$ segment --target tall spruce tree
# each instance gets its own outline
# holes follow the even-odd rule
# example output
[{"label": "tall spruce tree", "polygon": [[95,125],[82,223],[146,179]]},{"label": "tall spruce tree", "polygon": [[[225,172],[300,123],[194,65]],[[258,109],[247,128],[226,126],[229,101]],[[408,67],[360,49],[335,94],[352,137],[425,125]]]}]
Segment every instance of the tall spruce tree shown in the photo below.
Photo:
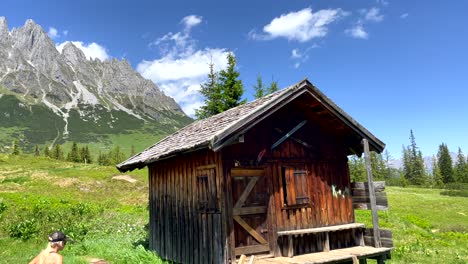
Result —
[{"label": "tall spruce tree", "polygon": [[228,65],[226,69],[220,71],[219,76],[219,83],[221,91],[221,97],[220,112],[223,112],[234,107],[244,104],[246,100],[240,100],[244,92],[242,81],[238,79],[240,74],[236,69],[236,59],[233,53],[228,53],[227,57]]},{"label": "tall spruce tree", "polygon": [[270,85],[270,86],[267,87],[267,94],[270,94],[275,92],[279,90],[279,89],[277,81],[272,81]]},{"label": "tall spruce tree", "polygon": [[51,155],[52,158],[59,160],[64,160],[64,157],[63,152],[60,145],[58,144],[56,144],[53,149]]},{"label": "tall spruce tree", "polygon": [[449,183],[454,182],[453,169],[453,165],[452,160],[447,146],[445,143],[441,143],[443,144],[439,145],[439,150],[437,155],[438,161],[438,167],[439,167],[443,182],[445,183]]},{"label": "tall spruce tree", "polygon": [[366,170],[366,169],[363,158],[360,158],[355,155],[352,155],[348,161],[348,164],[350,173],[350,177],[351,181],[356,182],[363,182],[367,181]]},{"label": "tall spruce tree", "polygon": [[37,156],[35,157],[40,156],[40,152],[39,147],[38,145],[35,145],[34,157],[35,156]]},{"label": "tall spruce tree", "polygon": [[440,169],[437,162],[437,158],[438,157],[434,156],[432,158],[432,181],[434,185],[439,187],[444,185],[443,184],[442,176],[440,170]]},{"label": "tall spruce tree", "polygon": [[407,147],[403,147],[403,162],[404,167],[403,169],[405,177],[410,184],[421,185],[425,184],[427,179],[425,170],[424,161],[422,156],[422,152],[418,149],[413,131],[410,129],[410,145]]},{"label": "tall spruce tree", "polygon": [[78,146],[76,142],[73,142],[71,150],[68,154],[67,159],[67,161],[76,162],[80,162],[80,156]]},{"label": "tall spruce tree", "polygon": [[12,144],[12,149],[11,154],[14,155],[19,155],[20,153],[18,142],[17,140],[14,140]]},{"label": "tall spruce tree", "polygon": [[44,148],[43,153],[45,157],[50,157],[50,151],[48,146],[46,145]]},{"label": "tall spruce tree", "polygon": [[263,97],[266,93],[266,91],[262,79],[261,75],[257,76],[257,84],[253,86],[255,92],[254,97],[257,99]]},{"label": "tall spruce tree", "polygon": [[456,162],[454,173],[455,177],[454,177],[456,182],[458,182],[462,183],[466,181],[465,179],[467,176],[467,164],[465,160],[465,156],[462,151],[460,147],[458,149],[457,160],[457,164]]},{"label": "tall spruce tree", "polygon": [[229,109],[245,103],[245,100],[240,100],[244,92],[242,81],[238,79],[240,74],[236,69],[236,57],[231,53],[227,53],[227,59],[228,65],[226,69],[222,70],[217,74],[214,71],[214,66],[212,63],[209,65],[210,69],[207,82],[201,85],[200,93],[205,97],[204,105],[199,108],[200,109],[195,110],[195,114],[198,119],[201,119],[209,117],[225,111]]},{"label": "tall spruce tree", "polygon": [[218,81],[218,74],[214,70],[214,64],[211,62],[209,66],[208,80],[204,83],[201,86],[200,92],[205,99],[204,101],[204,105],[194,111],[197,119],[203,119],[211,116],[220,113],[221,96],[221,92],[220,87]]}]

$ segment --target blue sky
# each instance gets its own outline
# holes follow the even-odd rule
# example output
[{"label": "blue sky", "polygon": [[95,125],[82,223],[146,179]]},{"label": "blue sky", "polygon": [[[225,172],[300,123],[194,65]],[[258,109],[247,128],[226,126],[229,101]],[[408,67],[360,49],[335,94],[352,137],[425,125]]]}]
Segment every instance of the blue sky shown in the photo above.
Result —
[{"label": "blue sky", "polygon": [[127,1],[46,1],[2,0],[0,4],[0,16],[6,16],[10,29],[22,26],[29,17],[42,26],[59,46],[67,41],[74,41],[89,57],[126,59],[144,76],[154,81],[169,95],[175,98],[188,114],[201,103],[197,90],[206,77],[208,69],[207,63],[212,59],[218,69],[224,66],[226,52],[231,51],[235,53],[245,90],[245,98],[251,101],[256,78],[259,74],[267,84],[274,80],[282,87],[295,83],[306,77],[348,113],[386,143],[391,156],[401,157],[402,144],[408,145],[409,130],[414,129],[416,141],[425,156],[436,154],[439,143],[445,142],[454,153],[460,146],[466,155],[468,151],[468,42],[468,1],[395,1],[387,0],[349,1],[262,1],[143,1],[139,0]]}]

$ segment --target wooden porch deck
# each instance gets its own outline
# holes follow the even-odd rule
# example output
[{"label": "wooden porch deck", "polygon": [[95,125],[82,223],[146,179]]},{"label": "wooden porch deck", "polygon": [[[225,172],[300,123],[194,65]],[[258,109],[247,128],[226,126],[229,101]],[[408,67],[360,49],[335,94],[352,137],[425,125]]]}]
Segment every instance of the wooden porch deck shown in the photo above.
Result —
[{"label": "wooden porch deck", "polygon": [[378,263],[382,263],[387,257],[390,254],[391,248],[377,248],[366,246],[355,246],[357,247],[346,248],[328,251],[329,252],[322,252],[300,255],[292,257],[280,257],[272,258],[258,259],[253,263],[258,264],[275,264],[279,263],[300,264],[311,264],[334,263],[341,263],[345,262],[358,263],[366,263],[366,259],[371,258],[378,258]]}]

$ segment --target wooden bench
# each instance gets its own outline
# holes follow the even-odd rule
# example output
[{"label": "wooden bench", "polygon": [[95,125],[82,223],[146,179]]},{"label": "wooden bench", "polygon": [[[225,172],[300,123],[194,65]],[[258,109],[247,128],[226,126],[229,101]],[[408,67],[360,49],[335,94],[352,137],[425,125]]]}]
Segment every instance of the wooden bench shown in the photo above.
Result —
[{"label": "wooden bench", "polygon": [[[287,257],[293,257],[294,253],[293,236],[301,235],[306,234],[310,234],[325,233],[325,241],[323,241],[323,248],[325,252],[330,251],[329,232],[334,232],[342,230],[356,229],[365,227],[365,225],[360,223],[353,223],[349,224],[331,226],[314,228],[283,231],[277,231],[278,236],[288,236],[288,252]],[[364,242],[363,237],[361,232],[358,238],[359,245],[363,246]]]}]

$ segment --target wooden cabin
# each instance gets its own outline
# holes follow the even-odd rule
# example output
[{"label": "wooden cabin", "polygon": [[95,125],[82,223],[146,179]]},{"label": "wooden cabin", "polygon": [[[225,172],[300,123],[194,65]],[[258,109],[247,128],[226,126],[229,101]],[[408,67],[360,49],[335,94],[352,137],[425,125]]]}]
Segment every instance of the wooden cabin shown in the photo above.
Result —
[{"label": "wooden cabin", "polygon": [[197,121],[183,128],[117,166],[121,172],[149,166],[149,176],[150,248],[165,259],[180,263],[234,263],[241,254],[273,257],[290,256],[325,251],[362,245],[362,224],[356,224],[350,191],[350,177],[346,156],[363,152],[362,139],[368,140],[370,149],[380,153],[386,146],[335,104],[306,79],[285,89],[203,120]]}]

